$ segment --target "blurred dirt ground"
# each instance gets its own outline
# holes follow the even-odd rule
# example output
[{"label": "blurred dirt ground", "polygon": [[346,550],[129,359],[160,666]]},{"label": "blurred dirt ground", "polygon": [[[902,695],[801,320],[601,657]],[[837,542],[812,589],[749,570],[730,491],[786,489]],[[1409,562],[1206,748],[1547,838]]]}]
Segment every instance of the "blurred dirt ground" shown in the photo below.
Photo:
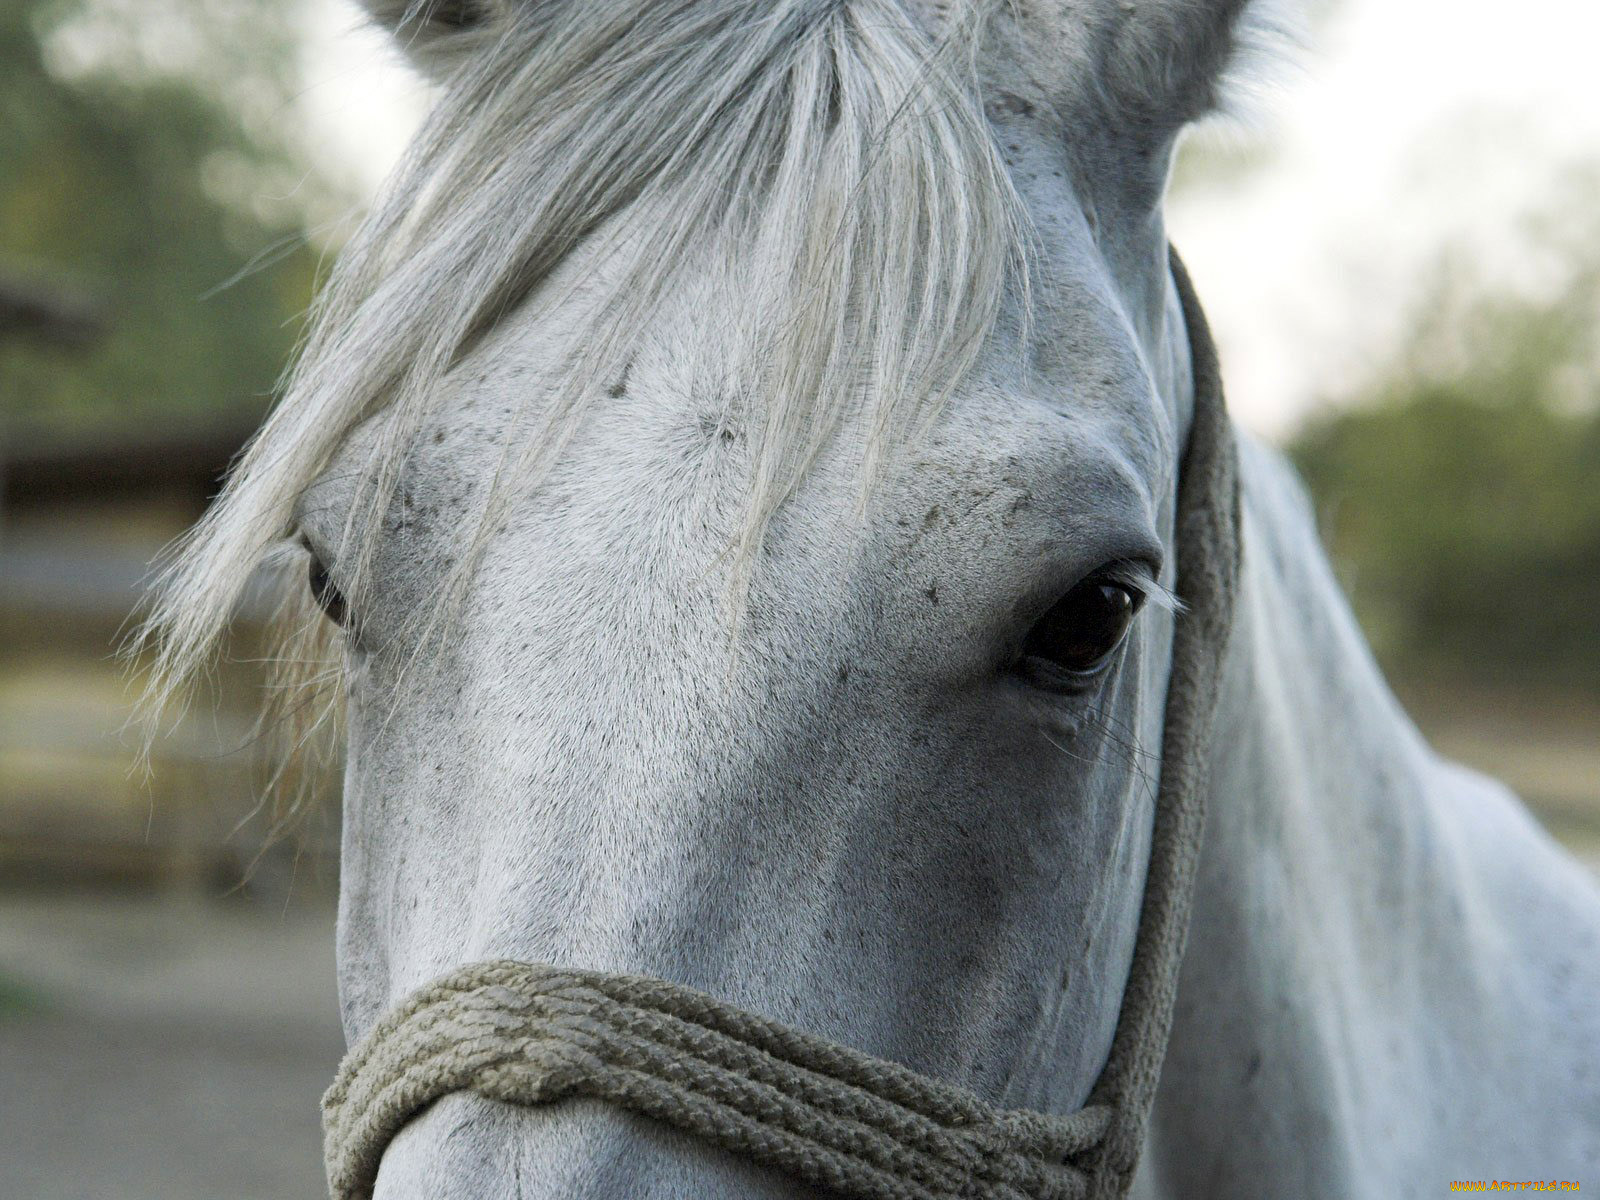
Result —
[{"label": "blurred dirt ground", "polygon": [[322,902],[278,905],[117,894],[0,894],[0,1196],[28,1200],[310,1200],[326,1195],[321,1166],[318,1102],[343,1049],[334,988],[331,907]]}]

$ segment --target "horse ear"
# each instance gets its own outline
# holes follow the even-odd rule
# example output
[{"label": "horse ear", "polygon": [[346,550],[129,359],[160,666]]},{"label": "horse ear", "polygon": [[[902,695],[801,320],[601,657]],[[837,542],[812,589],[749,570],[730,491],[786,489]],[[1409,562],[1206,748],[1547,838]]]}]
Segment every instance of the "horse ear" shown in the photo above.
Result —
[{"label": "horse ear", "polygon": [[361,0],[361,4],[376,23],[388,31],[414,66],[435,82],[442,81],[486,43],[504,23],[513,0]]},{"label": "horse ear", "polygon": [[1186,123],[1214,112],[1236,112],[1246,106],[1246,99],[1273,75],[1303,39],[1309,0],[1143,0],[1121,7],[1131,15],[1114,68],[1119,93],[1137,109],[1141,103],[1147,115],[1158,106]]},{"label": "horse ear", "polygon": [[1216,111],[1235,111],[1300,41],[1308,10],[1324,0],[1037,0],[1019,14],[1017,34],[1027,44],[1035,64],[1053,63],[1046,70],[1068,95],[1108,103],[1131,128],[1153,138],[1171,138],[1184,125]]},{"label": "horse ear", "polygon": [[1269,79],[1302,41],[1309,0],[1123,0],[1117,5],[1128,17],[1118,42],[1116,59],[1107,65],[1120,99],[1136,114],[1148,120],[1163,112],[1185,124],[1214,112],[1236,111],[1245,106],[1247,97]]}]

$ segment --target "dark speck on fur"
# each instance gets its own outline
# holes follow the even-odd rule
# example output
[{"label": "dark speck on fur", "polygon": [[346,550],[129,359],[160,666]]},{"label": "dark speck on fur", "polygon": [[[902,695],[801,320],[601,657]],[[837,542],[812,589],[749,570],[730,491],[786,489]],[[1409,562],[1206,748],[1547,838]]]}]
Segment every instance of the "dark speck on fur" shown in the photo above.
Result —
[{"label": "dark speck on fur", "polygon": [[1001,92],[989,107],[992,115],[1017,115],[1030,118],[1035,113],[1035,106],[1029,101],[1009,92]]},{"label": "dark speck on fur", "polygon": [[627,391],[627,385],[632,365],[630,361],[624,365],[619,377],[607,390],[607,395],[614,399],[623,397]]}]

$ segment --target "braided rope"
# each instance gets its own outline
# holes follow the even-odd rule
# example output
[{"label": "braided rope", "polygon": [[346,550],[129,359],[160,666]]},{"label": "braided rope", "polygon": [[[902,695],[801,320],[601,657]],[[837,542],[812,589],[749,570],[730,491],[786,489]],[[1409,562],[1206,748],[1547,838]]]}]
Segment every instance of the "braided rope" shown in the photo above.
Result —
[{"label": "braided rope", "polygon": [[1186,272],[1174,252],[1171,262],[1189,331],[1197,402],[1176,510],[1178,591],[1185,603],[1175,633],[1152,847],[1134,955],[1109,1058],[1085,1108],[1066,1116],[995,1108],[968,1091],[732,1007],[706,994],[668,981],[506,960],[472,964],[420,990],[379,1022],[348,1055],[324,1100],[325,1152],[333,1200],[368,1200],[387,1144],[404,1124],[434,1101],[458,1090],[524,1106],[582,1097],[605,1100],[854,1200],[1115,1200],[1131,1187],[1169,1033],[1204,821],[1205,768],[1239,565],[1237,472],[1214,346]]},{"label": "braided rope", "polygon": [[423,989],[383,1020],[353,1052],[324,1101],[332,1193],[341,1200],[369,1196],[384,1147],[409,1117],[443,1095],[462,1090],[526,1106],[581,1096],[609,1101],[837,1191],[869,1200],[956,1200],[979,1196],[1003,1200],[1081,1200],[1087,1179],[1066,1161],[1095,1144],[1107,1127],[1110,1111],[1094,1107],[1066,1118],[999,1111],[971,1094],[904,1068],[735,1009],[701,992],[665,981],[511,961],[474,964]]}]

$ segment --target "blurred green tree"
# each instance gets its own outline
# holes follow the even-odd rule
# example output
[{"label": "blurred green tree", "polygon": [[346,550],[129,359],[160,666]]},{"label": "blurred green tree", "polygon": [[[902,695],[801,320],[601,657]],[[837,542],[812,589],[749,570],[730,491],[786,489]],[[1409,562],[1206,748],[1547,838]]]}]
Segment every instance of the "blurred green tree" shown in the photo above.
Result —
[{"label": "blurred green tree", "polygon": [[[14,279],[67,283],[98,301],[108,333],[88,352],[69,355],[11,338],[0,344],[0,398],[20,436],[72,435],[76,431],[214,415],[237,420],[261,409],[292,348],[313,288],[317,259],[306,238],[301,208],[286,199],[308,170],[296,161],[292,139],[273,132],[273,115],[286,113],[293,72],[291,6],[235,1],[187,5],[180,11],[118,0],[13,0],[0,6],[0,268]],[[175,41],[187,49],[182,62],[162,62],[163,47]]]},{"label": "blurred green tree", "polygon": [[1537,224],[1528,274],[1542,280],[1519,295],[1485,290],[1448,263],[1421,310],[1413,334],[1389,372],[1351,404],[1333,407],[1304,427],[1290,447],[1319,507],[1325,540],[1381,660],[1400,677],[1423,672],[1445,679],[1600,694],[1600,255],[1600,223],[1584,198],[1595,194],[1596,171],[1576,172],[1571,193]]}]

